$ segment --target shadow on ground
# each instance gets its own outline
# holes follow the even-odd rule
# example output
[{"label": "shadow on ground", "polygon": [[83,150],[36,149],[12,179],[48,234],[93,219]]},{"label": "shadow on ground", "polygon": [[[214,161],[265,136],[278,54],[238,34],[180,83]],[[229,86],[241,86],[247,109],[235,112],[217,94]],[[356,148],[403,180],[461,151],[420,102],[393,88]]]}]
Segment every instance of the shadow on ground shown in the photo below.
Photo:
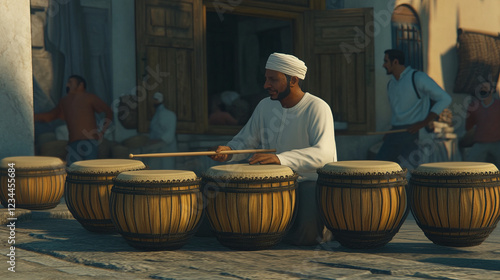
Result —
[{"label": "shadow on ground", "polygon": [[421,262],[439,264],[445,265],[453,267],[473,268],[480,269],[498,271],[500,271],[500,260],[475,259],[469,258],[428,258],[426,259],[418,260]]}]

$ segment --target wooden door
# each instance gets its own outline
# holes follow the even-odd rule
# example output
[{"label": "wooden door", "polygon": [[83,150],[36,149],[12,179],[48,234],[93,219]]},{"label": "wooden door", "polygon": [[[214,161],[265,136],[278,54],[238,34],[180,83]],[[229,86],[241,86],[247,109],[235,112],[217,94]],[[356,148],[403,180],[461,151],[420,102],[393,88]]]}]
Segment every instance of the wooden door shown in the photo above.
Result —
[{"label": "wooden door", "polygon": [[138,110],[138,132],[145,132],[149,131],[149,123],[154,113],[152,97],[155,92],[160,92],[164,94],[164,103],[167,108],[175,112],[177,116],[177,132],[182,133],[202,130],[207,113],[203,106],[206,95],[205,91],[206,85],[203,33],[204,12],[201,0],[136,0],[136,10],[137,80],[138,88],[137,92],[139,105]]},{"label": "wooden door", "polygon": [[369,8],[320,11],[306,11],[304,19],[304,45],[306,65],[308,65],[308,71],[305,82],[306,89],[324,100],[331,106],[335,121],[347,123],[347,130],[336,132],[340,134],[356,134],[375,130],[374,65],[373,10]]}]

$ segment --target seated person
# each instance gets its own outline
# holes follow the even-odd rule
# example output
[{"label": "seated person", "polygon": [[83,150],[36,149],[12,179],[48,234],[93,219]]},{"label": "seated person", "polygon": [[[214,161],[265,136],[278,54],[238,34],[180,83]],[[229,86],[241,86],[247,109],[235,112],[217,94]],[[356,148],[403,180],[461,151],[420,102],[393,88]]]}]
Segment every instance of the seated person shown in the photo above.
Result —
[{"label": "seated person", "polygon": [[467,153],[466,158],[467,161],[471,161],[486,162],[488,155],[494,158],[494,164],[498,167],[500,167],[500,101],[497,97],[493,83],[490,81],[482,83],[477,97],[469,104],[466,122],[466,130],[469,131],[475,128],[473,135],[473,145]]}]

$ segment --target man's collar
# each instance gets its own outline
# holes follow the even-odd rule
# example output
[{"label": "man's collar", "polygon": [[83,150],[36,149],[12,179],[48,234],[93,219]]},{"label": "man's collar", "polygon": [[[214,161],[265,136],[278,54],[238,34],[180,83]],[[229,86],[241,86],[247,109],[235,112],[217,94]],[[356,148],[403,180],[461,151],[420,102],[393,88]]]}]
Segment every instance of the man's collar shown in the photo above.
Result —
[{"label": "man's collar", "polygon": [[409,66],[407,66],[404,71],[400,74],[400,79],[401,81],[402,77],[406,75],[407,73],[412,72],[413,69]]}]

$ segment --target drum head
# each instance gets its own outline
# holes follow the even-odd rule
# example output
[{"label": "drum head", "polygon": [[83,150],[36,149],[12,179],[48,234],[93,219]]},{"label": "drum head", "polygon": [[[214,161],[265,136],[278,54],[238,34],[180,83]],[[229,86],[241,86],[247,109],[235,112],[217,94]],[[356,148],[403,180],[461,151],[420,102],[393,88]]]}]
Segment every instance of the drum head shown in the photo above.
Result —
[{"label": "drum head", "polygon": [[400,172],[403,170],[397,163],[388,161],[366,160],[354,160],[352,161],[344,161],[332,162],[327,164],[322,168],[318,172],[329,174],[374,174]]},{"label": "drum head", "polygon": [[118,182],[134,183],[157,182],[177,182],[195,180],[199,177],[192,171],[180,170],[138,170],[136,171],[126,171],[121,173],[116,177],[115,181]]},{"label": "drum head", "polygon": [[276,178],[292,176],[295,175],[293,171],[290,167],[281,165],[261,165],[239,164],[231,164],[227,165],[222,165],[214,166],[208,169],[203,176],[205,177],[218,178],[232,178],[236,179],[251,178]]},{"label": "drum head", "polygon": [[96,159],[94,160],[87,160],[74,162],[68,169],[68,173],[89,174],[110,174],[133,170],[145,169],[146,167],[143,162],[137,160],[125,159]]},{"label": "drum head", "polygon": [[1,160],[0,168],[5,169],[10,168],[9,164],[14,163],[14,168],[20,170],[26,169],[29,170],[44,170],[65,168],[64,162],[60,159],[56,157],[42,156],[18,156],[14,157],[6,157]]},{"label": "drum head", "polygon": [[472,174],[493,173],[498,172],[497,168],[494,164],[482,162],[437,162],[433,163],[427,163],[421,165],[411,173],[420,174],[455,174],[468,173]]}]

